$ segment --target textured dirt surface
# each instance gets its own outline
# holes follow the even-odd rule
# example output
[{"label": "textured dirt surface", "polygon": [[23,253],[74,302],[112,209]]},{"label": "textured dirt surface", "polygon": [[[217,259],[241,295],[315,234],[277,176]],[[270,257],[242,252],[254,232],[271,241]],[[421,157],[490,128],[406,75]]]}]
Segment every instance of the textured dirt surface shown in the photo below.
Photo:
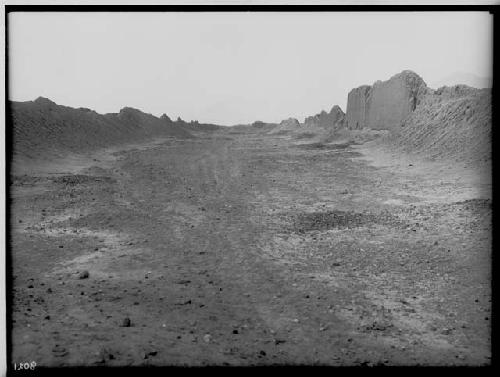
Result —
[{"label": "textured dirt surface", "polygon": [[491,90],[485,89],[476,89],[459,85],[452,87],[444,87],[425,97],[420,105],[404,120],[403,125],[394,141],[399,148],[407,152],[416,152],[436,160],[453,159],[457,162],[468,162],[473,165],[480,161],[486,161],[491,159],[492,131],[492,113]]},{"label": "textured dirt surface", "polygon": [[187,140],[165,139],[127,149],[105,151],[78,164],[69,159],[46,168],[15,174],[11,179],[11,250],[13,282],[12,329],[12,362],[34,360],[41,366],[89,365],[252,365],[295,364],[338,365],[490,365],[491,255],[491,206],[488,179],[465,180],[461,174],[440,174],[432,164],[405,170],[379,164],[369,148],[298,146],[290,138],[228,131],[214,133]]}]

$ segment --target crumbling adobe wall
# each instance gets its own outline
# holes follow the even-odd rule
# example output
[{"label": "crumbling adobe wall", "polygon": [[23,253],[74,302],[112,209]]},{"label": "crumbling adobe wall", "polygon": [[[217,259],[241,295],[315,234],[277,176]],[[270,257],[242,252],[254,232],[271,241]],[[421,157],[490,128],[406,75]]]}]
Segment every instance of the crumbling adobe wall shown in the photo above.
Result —
[{"label": "crumbling adobe wall", "polygon": [[371,86],[366,85],[351,90],[348,96],[347,115],[347,127],[351,129],[356,129],[367,128],[380,130],[385,129],[391,130],[400,127],[405,118],[414,110],[421,100],[429,91],[423,79],[415,73],[411,71],[404,71],[385,81],[377,81]]},{"label": "crumbling adobe wall", "polygon": [[304,127],[321,127],[327,129],[337,129],[342,127],[344,123],[345,115],[341,108],[337,105],[334,105],[329,113],[322,111],[321,113],[305,118],[304,123]]},{"label": "crumbling adobe wall", "polygon": [[361,129],[367,126],[367,116],[369,104],[369,98],[371,87],[366,85],[360,87],[352,89],[348,95],[348,101],[346,111],[346,124],[347,128],[354,129]]}]

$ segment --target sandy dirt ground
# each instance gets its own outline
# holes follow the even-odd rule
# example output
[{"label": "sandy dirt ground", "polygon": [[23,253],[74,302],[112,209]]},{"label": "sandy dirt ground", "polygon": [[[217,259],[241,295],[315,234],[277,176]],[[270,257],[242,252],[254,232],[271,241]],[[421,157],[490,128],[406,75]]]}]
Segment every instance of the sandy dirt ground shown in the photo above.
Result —
[{"label": "sandy dirt ground", "polygon": [[487,174],[383,153],[365,145],[332,144],[322,145],[280,136],[220,131],[189,140],[163,139],[118,150],[103,151],[87,158],[65,159],[44,168],[37,166],[31,171],[14,171],[11,180],[12,362],[36,361],[39,366],[134,365],[486,365],[491,363],[490,333],[491,293],[491,187]]}]

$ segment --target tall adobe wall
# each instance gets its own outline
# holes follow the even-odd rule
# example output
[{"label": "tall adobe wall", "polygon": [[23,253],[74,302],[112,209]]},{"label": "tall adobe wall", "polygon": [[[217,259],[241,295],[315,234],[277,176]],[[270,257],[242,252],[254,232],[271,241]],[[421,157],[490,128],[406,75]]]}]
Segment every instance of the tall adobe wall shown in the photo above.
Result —
[{"label": "tall adobe wall", "polygon": [[367,126],[367,118],[371,88],[369,85],[365,85],[357,88],[352,89],[348,95],[348,101],[346,111],[346,124],[347,128],[354,129],[361,129]]},{"label": "tall adobe wall", "polygon": [[377,81],[371,86],[362,86],[351,90],[348,96],[347,112],[346,116],[347,120],[347,127],[351,129],[359,129],[367,127],[373,129],[386,129],[390,130],[401,126],[404,119],[413,111],[424,95],[430,91],[421,77],[411,71],[404,71],[385,81]]}]

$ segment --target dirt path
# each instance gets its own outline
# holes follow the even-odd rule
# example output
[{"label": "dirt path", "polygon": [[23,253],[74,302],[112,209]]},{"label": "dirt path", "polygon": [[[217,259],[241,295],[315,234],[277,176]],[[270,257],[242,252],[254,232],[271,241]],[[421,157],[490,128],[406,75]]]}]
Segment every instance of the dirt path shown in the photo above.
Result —
[{"label": "dirt path", "polygon": [[[15,176],[12,184],[13,362],[34,360],[40,365],[189,365],[322,364],[327,365],[488,364],[490,360],[490,228],[491,205],[488,197],[474,194],[469,200],[453,201],[453,194],[461,190],[456,181],[424,180],[370,165],[350,146],[297,145],[285,138],[220,132],[185,141],[164,139],[157,143],[100,155],[94,165],[69,174]],[[88,270],[89,277],[80,279],[80,272]]]}]

